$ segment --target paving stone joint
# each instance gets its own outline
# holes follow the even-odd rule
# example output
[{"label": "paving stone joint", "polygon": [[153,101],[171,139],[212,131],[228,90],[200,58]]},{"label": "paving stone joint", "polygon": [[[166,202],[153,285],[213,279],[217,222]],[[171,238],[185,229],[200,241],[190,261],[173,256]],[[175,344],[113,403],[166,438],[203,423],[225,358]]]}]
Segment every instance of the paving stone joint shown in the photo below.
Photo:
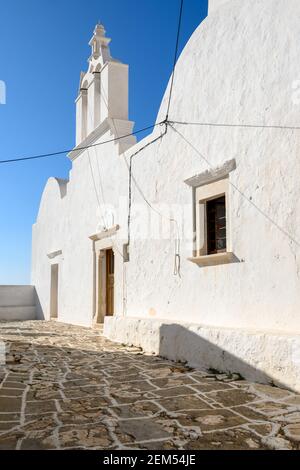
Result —
[{"label": "paving stone joint", "polygon": [[0,365],[0,449],[93,449],[97,450],[108,449],[124,450],[129,449],[163,450],[180,449],[198,450],[243,449],[252,450],[265,449],[300,449],[300,396],[287,390],[246,381],[235,375],[220,374],[215,371],[200,371],[154,356],[144,354],[140,349],[113,343],[102,336],[101,330],[67,325],[55,322],[28,321],[0,323],[0,339],[5,345],[5,360]]}]

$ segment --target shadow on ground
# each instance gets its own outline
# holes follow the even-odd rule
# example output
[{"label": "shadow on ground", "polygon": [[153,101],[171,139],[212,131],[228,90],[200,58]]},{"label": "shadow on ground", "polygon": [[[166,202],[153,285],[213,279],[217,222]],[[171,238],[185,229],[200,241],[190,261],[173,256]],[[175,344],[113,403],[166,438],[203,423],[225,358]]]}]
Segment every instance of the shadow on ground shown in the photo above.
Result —
[{"label": "shadow on ground", "polygon": [[199,371],[164,359],[143,354],[139,349],[111,343],[95,330],[56,323],[58,322],[29,322],[0,325],[0,339],[6,343],[6,363],[0,370],[0,448],[5,449],[230,449],[298,448],[296,428],[300,426],[300,397],[286,390],[241,380],[238,376]]}]

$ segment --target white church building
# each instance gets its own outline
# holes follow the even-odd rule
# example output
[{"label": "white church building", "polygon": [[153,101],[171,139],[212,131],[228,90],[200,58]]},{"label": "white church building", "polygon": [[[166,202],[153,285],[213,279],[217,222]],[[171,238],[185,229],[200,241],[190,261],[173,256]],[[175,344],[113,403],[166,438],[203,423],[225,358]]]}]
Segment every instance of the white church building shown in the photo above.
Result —
[{"label": "white church building", "polygon": [[128,120],[128,90],[129,66],[111,57],[108,38],[102,25],[97,25],[90,43],[92,49],[87,72],[81,73],[79,91],[76,103],[76,146],[68,156],[72,163],[69,179],[50,178],[45,188],[33,232],[32,282],[36,289],[38,301],[38,318],[89,326],[104,323],[104,334],[112,340],[141,347],[147,351],[196,366],[240,374],[247,379],[272,383],[300,391],[300,91],[300,0],[209,0],[209,14],[193,34],[177,62],[171,99],[169,82],[152,134],[137,143],[133,135],[134,123]]}]

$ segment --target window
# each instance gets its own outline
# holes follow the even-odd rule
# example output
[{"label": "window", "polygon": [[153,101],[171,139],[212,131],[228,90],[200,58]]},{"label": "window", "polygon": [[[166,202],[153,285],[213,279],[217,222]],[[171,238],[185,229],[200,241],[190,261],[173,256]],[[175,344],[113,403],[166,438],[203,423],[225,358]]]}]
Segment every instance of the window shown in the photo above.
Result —
[{"label": "window", "polygon": [[219,253],[226,252],[226,216],[225,195],[224,195],[216,199],[210,200],[206,202],[206,228],[207,232],[206,236],[207,242],[207,254],[214,254]]},{"label": "window", "polygon": [[228,235],[229,231],[228,216],[228,189],[229,191],[228,177],[223,179],[195,188],[195,205],[196,209],[195,218],[195,233],[196,237],[195,242],[194,256],[198,257],[218,255],[228,252]]},{"label": "window", "polygon": [[219,264],[224,264],[233,262],[237,259],[232,251],[232,247],[230,223],[230,212],[231,190],[229,182],[230,173],[236,169],[236,163],[234,159],[224,162],[221,166],[214,168],[210,168],[200,173],[185,180],[185,183],[192,188],[193,206],[193,230],[194,238],[192,255],[189,260],[201,266],[213,266]]}]

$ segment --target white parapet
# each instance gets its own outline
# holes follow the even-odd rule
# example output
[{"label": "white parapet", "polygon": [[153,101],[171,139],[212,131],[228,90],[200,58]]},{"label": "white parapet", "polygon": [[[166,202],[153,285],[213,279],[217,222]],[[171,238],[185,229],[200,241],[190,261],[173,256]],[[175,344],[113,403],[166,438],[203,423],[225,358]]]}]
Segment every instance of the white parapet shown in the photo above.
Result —
[{"label": "white parapet", "polygon": [[17,286],[13,285],[6,286],[1,284],[0,289],[0,320],[6,321],[31,320],[36,318],[36,294],[34,286],[25,286],[21,285]]},{"label": "white parapet", "polygon": [[147,353],[154,353],[171,360],[184,362],[193,367],[204,369],[213,369],[223,372],[237,373],[248,380],[264,383],[269,383],[300,392],[300,335],[265,331],[252,331],[204,326],[185,323],[176,323],[160,320],[116,316],[105,318],[104,327],[104,335],[112,341],[140,347]]}]

